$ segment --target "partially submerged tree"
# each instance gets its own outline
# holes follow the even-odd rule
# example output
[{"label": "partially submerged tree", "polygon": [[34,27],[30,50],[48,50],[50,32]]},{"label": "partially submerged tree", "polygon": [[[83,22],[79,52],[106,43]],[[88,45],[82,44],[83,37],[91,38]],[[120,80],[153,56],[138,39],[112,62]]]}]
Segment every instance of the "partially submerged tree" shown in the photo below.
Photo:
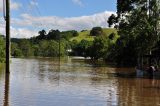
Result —
[{"label": "partially submerged tree", "polygon": [[[152,52],[154,47],[159,40],[159,36],[160,37],[158,28],[160,17],[160,13],[159,2],[160,0],[117,0],[117,17],[116,17],[112,15],[111,16],[108,21],[109,25],[110,26],[114,24],[118,25],[118,33],[120,36],[120,37],[117,42],[118,44],[119,42],[121,46],[117,46],[116,51],[117,49],[117,53],[121,53],[117,55],[117,59],[119,59],[125,53],[126,56],[120,59],[121,62],[119,63],[123,63],[127,60],[128,62],[134,60],[135,62],[133,63],[136,63],[137,59],[146,54],[148,54]],[[130,49],[130,47],[132,47],[132,54]],[[133,56],[130,56],[131,53]],[[128,57],[127,59],[125,58]],[[129,58],[128,56],[129,54]]]}]

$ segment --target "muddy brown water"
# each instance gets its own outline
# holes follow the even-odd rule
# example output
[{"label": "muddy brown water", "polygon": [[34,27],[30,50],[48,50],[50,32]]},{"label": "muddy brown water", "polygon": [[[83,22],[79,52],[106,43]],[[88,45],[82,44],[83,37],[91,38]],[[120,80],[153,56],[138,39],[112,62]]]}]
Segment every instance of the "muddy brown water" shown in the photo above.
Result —
[{"label": "muddy brown water", "polygon": [[124,78],[115,76],[110,74],[111,73],[119,72],[123,71],[127,72],[129,71],[133,71],[133,68],[118,68],[110,67],[106,65],[102,65],[97,63],[93,63],[88,61],[80,60],[64,59],[59,62],[58,59],[49,58],[47,59],[19,59],[13,58],[11,65],[11,72],[9,76],[5,78],[4,67],[0,67],[0,106],[118,106],[156,106],[160,105],[160,79],[135,78]]}]

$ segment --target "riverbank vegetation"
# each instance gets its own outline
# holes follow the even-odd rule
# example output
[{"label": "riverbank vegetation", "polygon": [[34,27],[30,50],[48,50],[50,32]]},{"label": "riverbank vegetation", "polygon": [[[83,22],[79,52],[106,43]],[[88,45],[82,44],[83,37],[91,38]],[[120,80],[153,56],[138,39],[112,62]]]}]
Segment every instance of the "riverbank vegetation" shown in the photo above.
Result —
[{"label": "riverbank vegetation", "polygon": [[[39,31],[39,35],[28,39],[22,39],[12,38],[11,50],[12,56],[17,57],[26,57],[35,56],[50,57],[65,56],[69,55],[70,56],[78,56],[89,57],[93,59],[97,59],[102,58],[104,57],[109,47],[116,42],[117,37],[118,39],[117,30],[112,28],[104,29],[100,27],[95,27],[91,30],[85,30],[78,32],[74,30],[68,31],[64,31],[60,32],[59,30],[50,30],[47,34],[45,30],[43,30]],[[96,53],[95,51],[96,49]]]},{"label": "riverbank vegetation", "polygon": [[108,20],[109,26],[114,26],[119,29],[118,30],[118,35],[120,36],[116,43],[117,44],[113,47],[115,48],[112,53],[116,54],[115,55],[114,57],[116,61],[119,65],[135,65],[141,62],[139,62],[144,55],[152,55],[157,56],[157,60],[158,59],[160,51],[160,24],[160,0],[117,0],[117,14],[112,14]]},{"label": "riverbank vegetation", "polygon": [[[78,56],[89,57],[94,60],[102,59],[106,61],[114,62],[121,66],[127,65],[128,66],[133,66],[137,65],[140,59],[145,55],[159,55],[160,51],[160,11],[159,0],[121,0],[117,0],[117,14],[113,14],[108,18],[109,27],[113,28],[107,28],[95,27],[90,30],[75,31],[75,30],[66,31],[62,31],[52,29],[48,31],[43,30],[39,31],[37,36],[27,39],[22,39],[12,38],[11,51],[11,55],[15,57],[22,57],[39,56],[46,57],[69,56]],[[4,40],[1,36],[0,41],[0,58],[0,62],[4,61],[4,56],[5,58],[4,51],[5,47],[4,44]]]},{"label": "riverbank vegetation", "polygon": [[4,36],[0,35],[0,63],[6,62],[5,61],[5,45]]}]

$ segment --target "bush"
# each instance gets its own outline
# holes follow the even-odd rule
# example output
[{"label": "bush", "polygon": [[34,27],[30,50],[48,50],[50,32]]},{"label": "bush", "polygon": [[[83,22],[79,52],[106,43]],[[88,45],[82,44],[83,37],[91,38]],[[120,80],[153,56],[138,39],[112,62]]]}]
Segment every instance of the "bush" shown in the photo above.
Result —
[{"label": "bush", "polygon": [[90,35],[93,36],[98,36],[103,34],[103,29],[100,27],[96,27],[92,28],[92,30],[90,31]]}]

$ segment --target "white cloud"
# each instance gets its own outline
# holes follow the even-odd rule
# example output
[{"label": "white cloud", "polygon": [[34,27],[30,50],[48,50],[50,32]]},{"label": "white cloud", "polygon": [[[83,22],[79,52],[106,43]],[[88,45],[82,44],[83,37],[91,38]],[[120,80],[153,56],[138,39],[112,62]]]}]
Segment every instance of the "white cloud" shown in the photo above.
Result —
[{"label": "white cloud", "polygon": [[[47,29],[45,30],[54,29],[59,29],[60,31],[71,30],[76,30],[80,31],[86,29],[90,29],[96,26],[104,27],[104,28],[108,27],[108,22],[107,24],[108,17],[112,14],[114,14],[114,12],[104,11],[106,12],[99,13],[92,15],[88,16],[72,17],[67,17],[63,18],[63,17],[52,16],[48,16],[38,17],[32,16],[28,14],[23,14],[22,13],[21,18],[12,18],[11,21],[11,26],[12,24],[11,31],[11,37],[22,38],[27,38],[38,35],[38,31],[42,29]],[[5,32],[4,20],[3,22],[0,21],[0,23],[2,23],[4,24],[0,24],[0,33],[4,34]]]},{"label": "white cloud", "polygon": [[63,30],[73,30],[73,29],[77,30],[90,29],[96,26],[107,27],[108,27],[108,25],[107,21],[109,16],[115,12],[104,11],[106,12],[99,13],[92,15],[88,16],[72,17],[64,17],[66,18],[53,16],[35,17],[28,14],[23,14],[21,15],[22,19],[23,20],[17,19],[13,19],[12,23],[19,26],[24,27],[32,26],[41,28],[45,27],[43,28],[54,29],[58,29],[62,31]]},{"label": "white cloud", "polygon": [[0,13],[3,9],[3,2],[4,1],[0,0]]},{"label": "white cloud", "polygon": [[81,0],[72,0],[72,2],[80,6],[84,6],[84,5]]},{"label": "white cloud", "polygon": [[21,4],[17,2],[12,2],[11,0],[11,8],[10,6],[11,10],[18,10],[22,5]]},{"label": "white cloud", "polygon": [[[36,31],[30,30],[26,28],[16,28],[12,26],[11,26],[10,30],[11,30],[10,34],[11,32],[11,37],[14,38],[29,38],[33,36],[35,36],[39,33]],[[0,27],[0,34],[6,35],[5,34],[5,23],[3,19],[2,18],[1,16],[0,19],[0,24],[1,22]]]},{"label": "white cloud", "polygon": [[3,17],[0,17],[0,34],[3,34],[4,36],[5,30],[5,22]]},{"label": "white cloud", "polygon": [[35,1],[30,1],[30,5],[33,6],[38,6],[38,2],[37,2],[34,0]]},{"label": "white cloud", "polygon": [[13,27],[11,27],[11,37],[14,38],[29,38],[37,35],[39,33],[37,31],[33,31],[26,28],[17,28],[17,29]]},{"label": "white cloud", "polygon": [[[12,9],[10,10],[18,10],[22,5],[20,3],[11,1],[11,3],[9,4],[11,4],[10,8]],[[4,11],[3,10],[3,0],[0,0],[0,12]]]}]

